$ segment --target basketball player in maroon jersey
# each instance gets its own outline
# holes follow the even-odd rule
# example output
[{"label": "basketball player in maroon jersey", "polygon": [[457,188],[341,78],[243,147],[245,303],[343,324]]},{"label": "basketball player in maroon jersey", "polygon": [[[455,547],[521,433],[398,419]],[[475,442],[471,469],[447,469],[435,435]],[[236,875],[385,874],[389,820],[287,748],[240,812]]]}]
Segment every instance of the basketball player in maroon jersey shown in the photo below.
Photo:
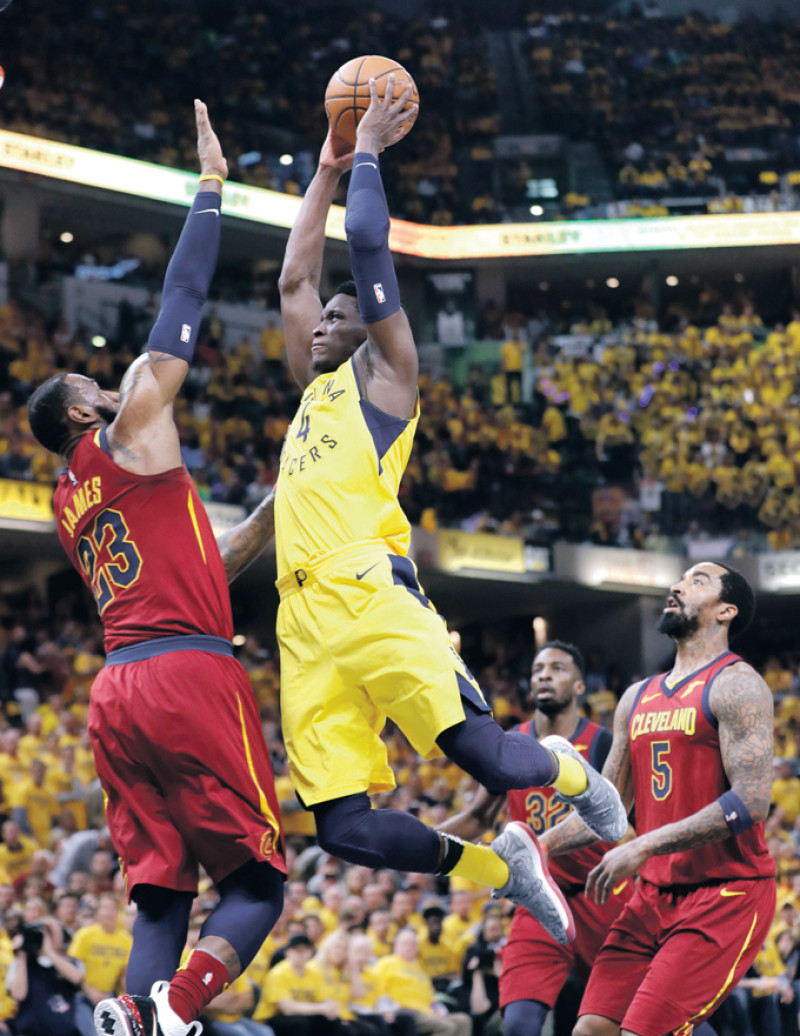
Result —
[{"label": "basketball player in maroon jersey", "polygon": [[[773,743],[773,706],[771,693],[759,675],[727,646],[749,624],[756,606],[752,589],[739,573],[718,562],[702,562],[691,567],[671,590],[657,628],[674,639],[677,651],[672,670],[630,686],[623,696],[615,714],[613,743],[603,773],[616,784],[627,806],[635,802],[637,838],[610,849],[590,874],[585,888],[604,904],[620,881],[638,873],[640,878],[635,894],[611,929],[592,970],[573,1036],[663,1036],[667,1033],[689,1036],[721,1003],[754,960],[771,925],[776,901],[775,867],[765,845],[764,824],[770,803]],[[551,856],[594,843],[578,816],[570,816],[542,837]]]},{"label": "basketball player in maroon jersey", "polygon": [[[619,881],[606,903],[598,904],[583,892],[588,875],[611,844],[602,842],[549,862],[550,873],[570,903],[575,923],[575,941],[567,946],[559,945],[523,907],[517,907],[512,922],[509,940],[503,950],[500,983],[500,1002],[505,1036],[538,1036],[572,968],[577,968],[585,980],[609,928],[633,893],[633,879]],[[520,732],[535,738],[563,737],[597,769],[602,768],[611,746],[612,735],[604,728],[580,715],[579,696],[584,691],[585,661],[576,646],[557,640],[544,644],[532,662],[530,685],[534,714],[518,728]],[[572,811],[569,805],[554,798],[553,788],[533,788],[494,795],[481,787],[469,808],[440,825],[439,830],[474,840],[492,828],[506,801],[511,820],[529,824],[538,837]]]},{"label": "basketball player in maroon jersey", "polygon": [[[28,403],[30,425],[39,441],[68,461],[55,492],[54,507],[60,540],[95,598],[105,629],[106,665],[93,684],[88,722],[98,774],[107,798],[107,821],[137,913],[126,979],[128,994],[98,1003],[94,1022],[101,1036],[195,1036],[201,1010],[248,966],[281,912],[285,871],[271,767],[247,673],[233,655],[230,599],[226,583],[257,554],[272,531],[272,501],[225,538],[223,560],[201,501],[182,460],[172,405],[188,371],[219,247],[221,192],[228,168],[203,103],[195,101],[201,182],[166,274],[159,314],[145,351],[126,371],[119,393],[102,391],[94,380],[72,373],[55,375],[36,390]],[[187,964],[177,973],[201,864],[215,882],[220,897]]]}]

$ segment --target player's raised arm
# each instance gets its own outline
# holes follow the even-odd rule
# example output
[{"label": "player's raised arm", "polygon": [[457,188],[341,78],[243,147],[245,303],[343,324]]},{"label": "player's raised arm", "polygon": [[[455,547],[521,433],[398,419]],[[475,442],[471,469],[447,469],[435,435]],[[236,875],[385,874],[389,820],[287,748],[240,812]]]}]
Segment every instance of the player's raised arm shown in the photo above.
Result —
[{"label": "player's raised arm", "polygon": [[279,282],[282,316],[288,363],[294,379],[304,389],[314,377],[311,364],[312,333],[319,323],[322,312],[319,290],[324,251],[326,219],[342,174],[352,163],[353,149],[330,129],[321,152],[317,170],[307,190],[288,240]]},{"label": "player's raised arm", "polygon": [[[616,787],[628,813],[633,803],[633,792],[628,735],[628,720],[638,692],[641,686],[641,681],[629,687],[621,698],[614,715],[613,741],[601,773]],[[540,843],[550,855],[562,854],[594,844],[598,839],[586,826],[575,812],[540,836]]]},{"label": "player's raised arm", "polygon": [[348,191],[345,225],[353,276],[356,285],[360,312],[368,331],[367,356],[367,395],[369,400],[393,416],[408,418],[412,416],[416,405],[418,369],[418,355],[409,322],[401,306],[397,279],[388,245],[390,218],[379,170],[379,153],[402,137],[409,112],[406,107],[412,88],[410,83],[398,98],[394,99],[394,74],[389,74],[384,99],[379,98],[375,80],[370,80],[371,104],[358,125],[353,169]]},{"label": "player's raised arm", "polygon": [[211,126],[205,104],[196,99],[195,110],[201,171],[199,189],[166,272],[159,315],[149,337],[146,350],[130,367],[123,378],[119,413],[108,429],[108,443],[116,459],[142,473],[150,473],[153,462],[160,470],[181,464],[177,431],[172,420],[172,403],[185,378],[196,345],[201,315],[216,265],[220,238],[220,212],[222,185],[227,176],[227,165],[218,139]]}]

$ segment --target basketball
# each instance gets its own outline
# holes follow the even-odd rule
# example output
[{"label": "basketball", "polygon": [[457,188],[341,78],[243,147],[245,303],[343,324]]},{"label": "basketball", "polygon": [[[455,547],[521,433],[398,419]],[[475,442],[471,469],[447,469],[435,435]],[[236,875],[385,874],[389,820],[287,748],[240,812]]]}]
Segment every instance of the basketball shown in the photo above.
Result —
[{"label": "basketball", "polygon": [[[419,94],[413,79],[403,66],[388,58],[375,55],[367,55],[352,59],[340,67],[329,81],[325,95],[325,109],[330,125],[334,132],[351,144],[355,144],[357,126],[370,104],[369,80],[374,77],[380,98],[384,97],[388,75],[395,73],[394,98],[398,98],[410,82],[412,91],[405,108],[411,109],[412,105],[419,105]],[[410,113],[403,126],[403,137],[412,128],[419,110]]]}]

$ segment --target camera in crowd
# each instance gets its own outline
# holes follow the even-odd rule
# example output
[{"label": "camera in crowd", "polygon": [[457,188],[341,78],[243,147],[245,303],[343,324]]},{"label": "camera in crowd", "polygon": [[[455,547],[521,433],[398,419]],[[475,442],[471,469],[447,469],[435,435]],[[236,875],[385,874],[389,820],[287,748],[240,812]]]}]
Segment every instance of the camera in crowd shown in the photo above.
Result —
[{"label": "camera in crowd", "polygon": [[29,957],[36,958],[42,953],[44,934],[44,921],[26,922],[19,919],[14,923],[9,924],[9,933],[14,938],[21,937],[21,943],[14,948],[23,950]]}]

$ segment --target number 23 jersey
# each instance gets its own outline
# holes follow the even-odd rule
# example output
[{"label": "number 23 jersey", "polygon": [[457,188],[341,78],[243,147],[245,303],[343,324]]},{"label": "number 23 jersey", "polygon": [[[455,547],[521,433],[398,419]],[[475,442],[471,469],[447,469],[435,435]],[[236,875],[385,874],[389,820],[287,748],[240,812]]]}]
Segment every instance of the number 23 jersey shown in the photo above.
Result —
[{"label": "number 23 jersey", "polygon": [[106,651],[146,640],[177,635],[206,634],[230,639],[233,633],[230,601],[223,564],[208,517],[187,470],[182,466],[154,475],[138,475],[124,470],[111,458],[104,428],[84,436],[77,445],[68,469],[61,475],[53,499],[60,541],[94,597],[105,628]]}]

